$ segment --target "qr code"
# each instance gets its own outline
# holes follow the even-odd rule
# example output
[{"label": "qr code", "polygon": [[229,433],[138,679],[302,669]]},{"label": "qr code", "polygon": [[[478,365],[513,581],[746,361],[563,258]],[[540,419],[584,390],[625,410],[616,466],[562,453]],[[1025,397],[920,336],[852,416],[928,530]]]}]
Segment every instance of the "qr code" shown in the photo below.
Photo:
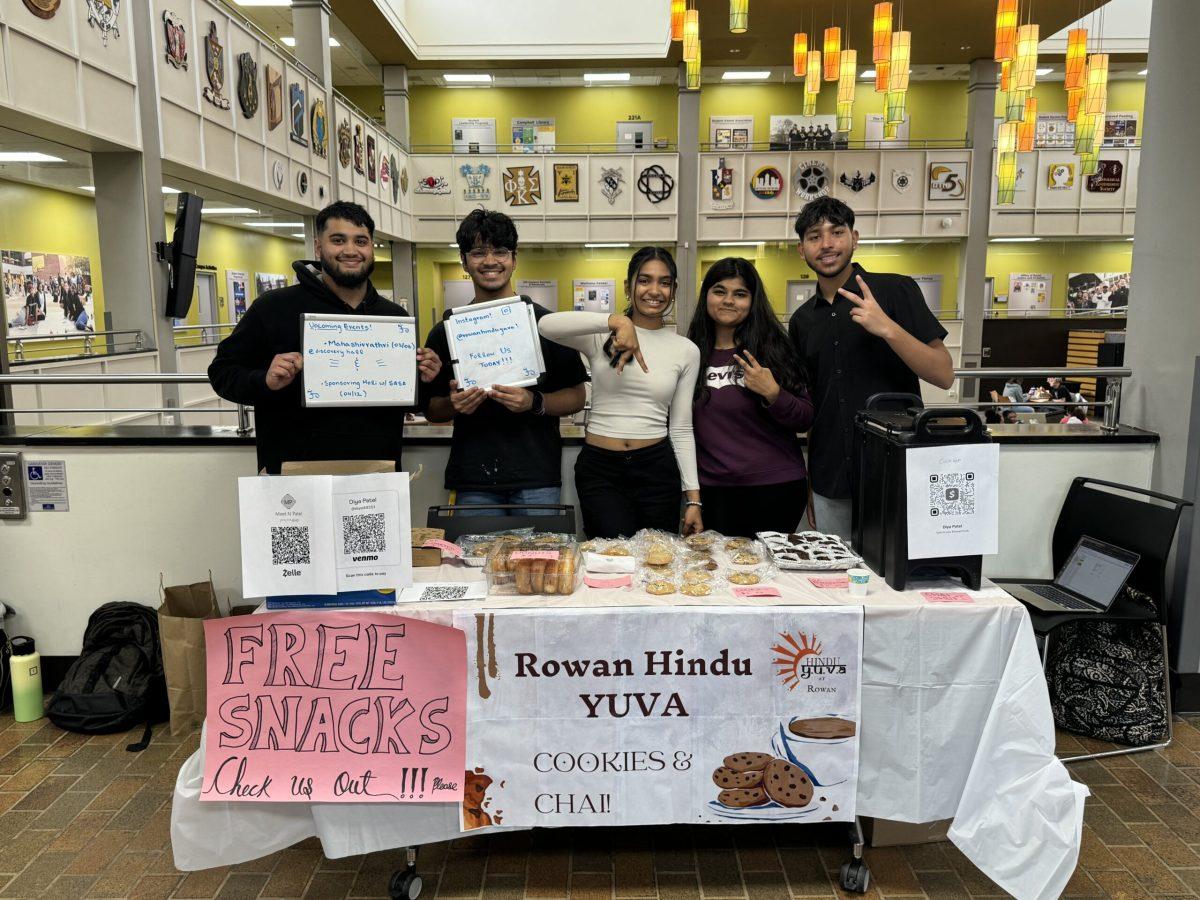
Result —
[{"label": "qr code", "polygon": [[375,513],[373,514],[350,515],[342,517],[343,535],[343,553],[347,555],[370,553],[381,553],[386,551],[385,513]]},{"label": "qr code", "polygon": [[310,564],[309,528],[305,526],[271,526],[272,565]]},{"label": "qr code", "polygon": [[448,584],[446,585],[431,585],[426,587],[421,596],[421,601],[452,600],[463,600],[469,592],[469,584]]},{"label": "qr code", "polygon": [[930,475],[929,492],[930,515],[934,517],[945,516],[961,516],[975,514],[975,477],[973,472],[936,474]]}]

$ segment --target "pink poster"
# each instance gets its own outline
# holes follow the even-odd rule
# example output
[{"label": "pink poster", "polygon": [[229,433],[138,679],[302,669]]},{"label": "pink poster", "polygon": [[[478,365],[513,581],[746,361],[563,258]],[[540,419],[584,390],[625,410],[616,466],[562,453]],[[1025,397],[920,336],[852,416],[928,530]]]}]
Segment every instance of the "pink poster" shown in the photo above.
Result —
[{"label": "pink poster", "polygon": [[378,613],[325,611],[319,615],[291,611],[206,620],[208,698],[203,800],[285,802],[462,802],[465,767],[466,690],[466,645],[463,631],[414,619]]}]

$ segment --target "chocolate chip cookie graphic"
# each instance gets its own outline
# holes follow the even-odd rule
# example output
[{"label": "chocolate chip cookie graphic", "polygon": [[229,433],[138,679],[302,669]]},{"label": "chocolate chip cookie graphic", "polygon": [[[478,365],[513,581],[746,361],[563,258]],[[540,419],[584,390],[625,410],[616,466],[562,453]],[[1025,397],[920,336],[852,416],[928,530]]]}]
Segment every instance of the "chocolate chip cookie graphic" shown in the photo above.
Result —
[{"label": "chocolate chip cookie graphic", "polygon": [[767,794],[760,786],[746,789],[731,789],[721,791],[718,796],[718,801],[728,807],[743,808],[761,805],[767,803]]},{"label": "chocolate chip cookie graphic", "polygon": [[763,785],[768,797],[785,807],[798,808],[806,806],[811,802],[813,795],[813,785],[805,772],[797,766],[785,760],[776,758],[769,762],[764,773]]},{"label": "chocolate chip cookie graphic", "polygon": [[771,754],[757,752],[743,752],[726,756],[723,761],[724,766],[736,772],[763,771],[774,758]]},{"label": "chocolate chip cookie graphic", "polygon": [[764,772],[755,770],[742,772],[738,772],[724,766],[716,769],[713,773],[713,782],[722,789],[745,789],[761,786]]}]

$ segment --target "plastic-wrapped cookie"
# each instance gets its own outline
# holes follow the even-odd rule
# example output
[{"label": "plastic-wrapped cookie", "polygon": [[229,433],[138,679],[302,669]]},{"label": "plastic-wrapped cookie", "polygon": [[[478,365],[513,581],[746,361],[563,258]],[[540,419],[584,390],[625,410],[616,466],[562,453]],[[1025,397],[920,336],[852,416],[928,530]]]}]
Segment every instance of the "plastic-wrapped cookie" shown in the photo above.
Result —
[{"label": "plastic-wrapped cookie", "polygon": [[731,558],[731,562],[736,565],[757,565],[762,562],[762,558],[756,553],[746,550],[741,550],[734,553]]},{"label": "plastic-wrapped cookie", "polygon": [[712,592],[711,584],[706,581],[691,583],[686,583],[681,587],[680,591],[683,595],[696,597],[709,596]]},{"label": "plastic-wrapped cookie", "polygon": [[705,568],[701,567],[695,567],[687,569],[683,573],[682,578],[685,584],[691,584],[710,583],[713,577],[712,572]]},{"label": "plastic-wrapped cookie", "polygon": [[709,550],[715,545],[717,538],[712,532],[703,532],[702,533],[689,535],[685,538],[685,542],[688,547],[694,550]]},{"label": "plastic-wrapped cookie", "polygon": [[735,537],[729,539],[724,546],[726,551],[730,552],[749,549],[754,545],[751,539],[743,537]]},{"label": "plastic-wrapped cookie", "polygon": [[600,555],[625,557],[632,555],[627,545],[619,544],[613,544],[599,551]]},{"label": "plastic-wrapped cookie", "polygon": [[663,579],[654,579],[647,582],[646,587],[647,593],[654,595],[667,595],[675,593],[676,589],[675,583],[669,580]]},{"label": "plastic-wrapped cookie", "polygon": [[761,582],[760,576],[756,572],[749,571],[747,572],[732,572],[727,576],[729,581],[734,584],[741,585],[755,585]]},{"label": "plastic-wrapped cookie", "polygon": [[669,565],[673,562],[674,557],[670,550],[664,546],[657,545],[650,548],[647,552],[645,559],[646,565],[653,566],[665,566]]}]

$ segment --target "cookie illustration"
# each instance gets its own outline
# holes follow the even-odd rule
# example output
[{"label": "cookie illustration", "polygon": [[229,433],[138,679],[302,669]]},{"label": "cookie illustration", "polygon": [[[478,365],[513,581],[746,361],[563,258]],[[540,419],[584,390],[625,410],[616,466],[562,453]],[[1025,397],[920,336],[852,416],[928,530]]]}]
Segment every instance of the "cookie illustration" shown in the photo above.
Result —
[{"label": "cookie illustration", "polygon": [[483,804],[488,787],[492,784],[493,779],[489,776],[480,772],[467,771],[465,777],[463,803],[463,816],[464,826],[467,830],[489,826],[493,823],[488,813],[483,810]]},{"label": "cookie illustration", "polygon": [[735,772],[763,771],[775,758],[769,754],[758,752],[742,752],[725,757],[723,761],[725,767]]},{"label": "cookie illustration", "polygon": [[783,759],[775,758],[765,768],[763,785],[768,797],[785,807],[799,808],[809,805],[813,796],[813,786],[807,775],[802,769]]},{"label": "cookie illustration", "polygon": [[763,771],[755,771],[737,772],[730,768],[722,766],[713,771],[713,780],[716,785],[724,789],[746,789],[761,786]]},{"label": "cookie illustration", "polygon": [[788,726],[789,731],[798,736],[813,739],[840,739],[854,736],[856,732],[856,722],[848,720],[830,717],[823,717],[798,720],[792,721]]},{"label": "cookie illustration", "polygon": [[736,789],[722,790],[718,796],[718,801],[726,806],[740,808],[758,806],[767,803],[767,794],[760,786],[747,789]]}]

